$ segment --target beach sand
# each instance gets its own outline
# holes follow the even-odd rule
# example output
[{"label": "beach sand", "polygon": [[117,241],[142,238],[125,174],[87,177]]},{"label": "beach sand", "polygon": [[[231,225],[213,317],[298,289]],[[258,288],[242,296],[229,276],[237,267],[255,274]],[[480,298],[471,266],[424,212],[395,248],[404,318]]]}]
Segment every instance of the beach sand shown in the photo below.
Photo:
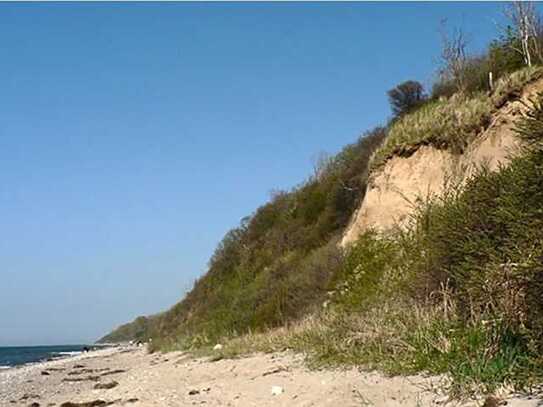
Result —
[{"label": "beach sand", "polygon": [[[194,357],[181,352],[149,354],[143,347],[119,347],[95,351],[65,359],[0,371],[0,406],[61,406],[65,407],[110,405],[115,406],[255,406],[328,406],[338,407],[359,406],[417,406],[460,405],[447,402],[447,397],[433,390],[441,384],[439,378],[417,376],[411,377],[386,377],[376,372],[361,372],[355,369],[343,370],[310,370],[304,365],[302,356],[289,353],[269,354],[258,354],[239,359],[214,361]],[[507,399],[507,406],[528,407],[543,405],[540,400],[526,396]],[[463,406],[482,405],[482,401],[470,401],[459,404]]]}]

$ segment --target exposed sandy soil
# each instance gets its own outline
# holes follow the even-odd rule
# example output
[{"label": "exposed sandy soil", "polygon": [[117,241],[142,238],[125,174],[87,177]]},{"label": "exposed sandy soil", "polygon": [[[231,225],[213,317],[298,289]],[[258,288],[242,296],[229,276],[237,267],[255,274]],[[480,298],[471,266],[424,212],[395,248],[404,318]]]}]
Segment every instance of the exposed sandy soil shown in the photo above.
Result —
[{"label": "exposed sandy soil", "polygon": [[[73,406],[189,406],[194,405],[217,406],[330,406],[337,407],[360,406],[418,406],[459,405],[455,402],[449,404],[446,397],[433,390],[441,383],[439,378],[409,377],[385,377],[377,373],[360,372],[354,369],[310,371],[304,366],[301,356],[286,353],[265,355],[259,354],[240,359],[212,361],[204,359],[196,359],[180,352],[164,354],[149,354],[142,348],[121,348],[98,351],[68,359],[8,370],[0,373],[0,406],[64,406]],[[530,407],[539,405],[537,400],[526,398],[509,398],[508,406]],[[473,401],[461,404],[473,406],[482,404]],[[272,394],[274,388],[279,394]]]},{"label": "exposed sandy soil", "polygon": [[341,246],[345,247],[356,240],[359,235],[370,228],[383,231],[397,225],[403,226],[420,200],[424,201],[432,196],[440,196],[448,186],[464,181],[479,166],[486,165],[492,170],[496,170],[499,166],[507,164],[518,151],[519,143],[514,131],[515,123],[526,109],[524,102],[536,93],[543,90],[543,80],[538,80],[525,88],[519,100],[508,103],[494,114],[491,124],[461,155],[455,155],[446,150],[439,150],[430,146],[422,146],[410,157],[394,157],[387,161],[384,167],[370,177],[364,201],[354,215],[342,238]]}]

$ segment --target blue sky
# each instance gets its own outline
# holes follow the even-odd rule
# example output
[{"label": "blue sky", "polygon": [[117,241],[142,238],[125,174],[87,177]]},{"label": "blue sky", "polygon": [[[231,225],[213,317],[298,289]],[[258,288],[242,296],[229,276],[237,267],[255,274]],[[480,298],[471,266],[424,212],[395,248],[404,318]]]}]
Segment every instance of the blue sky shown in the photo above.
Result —
[{"label": "blue sky", "polygon": [[0,345],[88,342],[138,315],[154,313],[173,305],[203,272],[214,248],[226,231],[268,199],[271,189],[290,188],[304,180],[311,172],[311,158],[322,151],[335,152],[390,116],[385,91],[404,80],[416,79],[429,84],[435,72],[439,53],[439,21],[446,17],[451,25],[462,24],[472,39],[471,50],[478,50],[496,36],[495,20],[499,20],[503,4],[489,3],[301,3],[291,4],[163,3],[5,3],[0,5],[0,240]]}]

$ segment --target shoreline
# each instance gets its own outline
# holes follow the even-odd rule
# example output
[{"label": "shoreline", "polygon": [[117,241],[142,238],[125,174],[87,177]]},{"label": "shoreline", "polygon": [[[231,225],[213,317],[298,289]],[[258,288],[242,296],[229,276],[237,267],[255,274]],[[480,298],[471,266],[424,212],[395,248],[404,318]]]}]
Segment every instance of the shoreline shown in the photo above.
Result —
[{"label": "shoreline", "polygon": [[3,382],[9,379],[13,380],[13,377],[24,376],[32,373],[37,370],[45,371],[49,369],[54,369],[67,363],[105,356],[118,352],[122,349],[121,346],[117,346],[104,349],[97,349],[86,352],[82,352],[72,355],[66,355],[50,360],[46,360],[34,362],[30,362],[19,365],[9,366],[3,366],[0,370],[0,390]]},{"label": "shoreline", "polygon": [[[0,370],[0,406],[51,407],[147,406],[152,407],[177,407],[195,405],[216,406],[274,406],[316,406],[345,407],[365,405],[379,407],[414,406],[481,406],[483,400],[471,400],[463,403],[452,401],[439,389],[444,383],[443,378],[422,376],[388,377],[376,372],[365,372],[354,369],[337,369],[309,370],[306,366],[302,355],[287,352],[268,354],[253,354],[242,358],[217,360],[198,358],[184,352],[158,353],[149,354],[145,347],[124,345],[111,348],[97,350],[67,358]],[[535,397],[517,397],[504,398],[510,407],[537,407],[542,400]]]},{"label": "shoreline", "polygon": [[[44,364],[57,361],[64,360],[84,355],[90,355],[96,352],[119,347],[124,346],[123,344],[108,344],[106,345],[98,344],[92,345],[58,345],[61,346],[86,346],[90,348],[89,350],[55,352],[57,356],[53,356],[46,359],[32,361],[14,365],[0,365],[0,373],[12,370],[35,365]],[[26,348],[26,346],[5,346],[1,348]],[[27,346],[28,348],[32,348],[35,346]],[[42,345],[37,345],[36,347],[42,347]],[[47,347],[47,345],[43,345],[43,347]]]}]

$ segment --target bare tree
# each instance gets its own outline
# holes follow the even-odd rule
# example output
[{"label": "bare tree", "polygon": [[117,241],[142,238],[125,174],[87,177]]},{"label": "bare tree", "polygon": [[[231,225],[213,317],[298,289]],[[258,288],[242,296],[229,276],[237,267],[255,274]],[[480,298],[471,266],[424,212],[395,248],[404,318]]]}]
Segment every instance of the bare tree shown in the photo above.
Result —
[{"label": "bare tree", "polygon": [[539,40],[541,32],[541,23],[533,2],[516,1],[511,3],[504,10],[504,14],[510,23],[507,30],[511,30],[514,37],[517,41],[511,42],[509,46],[514,50],[522,55],[524,62],[527,66],[532,66],[534,57],[541,60],[542,55]]},{"label": "bare tree", "polygon": [[325,175],[331,164],[334,158],[328,153],[324,151],[322,151],[312,157],[311,161],[312,161],[314,176],[315,179],[321,179]]},{"label": "bare tree", "polygon": [[442,48],[441,55],[442,65],[441,74],[446,77],[453,80],[460,91],[464,91],[466,88],[465,68],[468,61],[467,50],[468,40],[462,29],[457,27],[450,33],[447,32],[446,25],[446,20],[442,20],[440,32],[442,41]]}]

